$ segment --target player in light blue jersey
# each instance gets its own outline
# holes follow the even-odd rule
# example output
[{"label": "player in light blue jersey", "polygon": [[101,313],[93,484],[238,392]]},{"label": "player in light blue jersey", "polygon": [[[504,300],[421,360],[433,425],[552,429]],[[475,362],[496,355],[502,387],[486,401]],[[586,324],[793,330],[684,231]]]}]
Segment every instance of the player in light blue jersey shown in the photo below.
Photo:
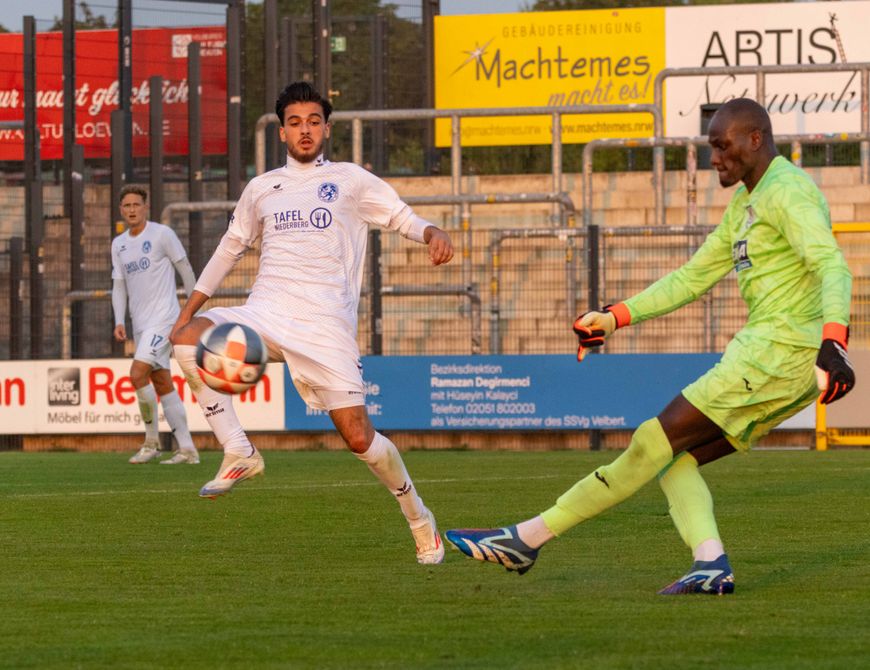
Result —
[{"label": "player in light blue jersey", "polygon": [[199,458],[190,434],[182,401],[172,382],[169,366],[171,346],[168,336],[180,310],[176,292],[176,270],[182,279],[186,293],[190,295],[196,280],[183,246],[172,229],[164,225],[146,220],[147,192],[139,186],[129,185],[122,188],[119,209],[128,229],[113,240],[111,249],[113,286],[112,299],[115,324],[113,334],[116,340],[122,342],[127,339],[125,316],[128,303],[133,327],[136,350],[130,371],[146,433],[144,442],[137,453],[128,460],[132,464],[143,464],[155,459],[159,453],[158,430],[158,395],[163,406],[165,416],[175,436],[179,449],[170,459],[164,460],[160,464],[199,464]]}]

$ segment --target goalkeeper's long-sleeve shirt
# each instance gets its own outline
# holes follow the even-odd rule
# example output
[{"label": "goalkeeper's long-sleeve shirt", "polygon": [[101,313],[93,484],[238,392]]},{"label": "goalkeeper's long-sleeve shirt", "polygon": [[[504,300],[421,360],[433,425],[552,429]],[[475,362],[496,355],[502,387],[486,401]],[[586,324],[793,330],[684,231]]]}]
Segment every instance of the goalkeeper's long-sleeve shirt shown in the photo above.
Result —
[{"label": "goalkeeper's long-sleeve shirt", "polygon": [[809,176],[782,157],[776,157],[751,193],[742,185],[737,189],[720,223],[689,261],[625,302],[634,323],[665,314],[699,298],[734,268],[741,295],[749,307],[749,318],[742,331],[745,335],[797,346],[817,347],[821,339],[823,322],[848,325],[852,277],[831,230],[830,213],[826,200]]}]

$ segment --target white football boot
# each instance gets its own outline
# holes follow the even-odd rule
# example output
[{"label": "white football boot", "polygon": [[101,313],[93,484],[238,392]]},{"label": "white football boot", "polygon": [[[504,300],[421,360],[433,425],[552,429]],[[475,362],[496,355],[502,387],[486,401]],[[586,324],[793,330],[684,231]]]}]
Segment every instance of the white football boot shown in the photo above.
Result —
[{"label": "white football boot", "polygon": [[195,449],[180,449],[173,454],[171,458],[161,461],[160,464],[167,464],[171,465],[178,464],[199,464],[200,462],[197,450]]},{"label": "white football boot", "polygon": [[416,527],[412,527],[411,531],[416,544],[416,555],[418,563],[423,564],[437,564],[442,562],[445,552],[444,545],[438,532],[434,516],[431,511],[427,509],[423,519],[423,523]]},{"label": "white football boot", "polygon": [[236,483],[243,481],[262,474],[265,468],[264,461],[260,453],[252,446],[253,454],[245,457],[234,454],[225,454],[223,461],[215,478],[204,485],[199,492],[199,496],[213,499],[230,491]]},{"label": "white football boot", "polygon": [[145,441],[137,452],[127,461],[132,464],[144,464],[156,458],[160,453],[158,441],[153,442]]}]

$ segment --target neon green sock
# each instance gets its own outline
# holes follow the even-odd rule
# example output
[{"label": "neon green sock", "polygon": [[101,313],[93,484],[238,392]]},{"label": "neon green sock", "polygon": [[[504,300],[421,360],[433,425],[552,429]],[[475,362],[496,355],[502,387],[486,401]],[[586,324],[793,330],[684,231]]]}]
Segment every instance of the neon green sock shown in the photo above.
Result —
[{"label": "neon green sock", "polygon": [[709,489],[699,471],[697,462],[691,454],[685,453],[674,459],[673,463],[659,474],[659,483],[668,500],[670,515],[682,539],[693,552],[704,541],[710,539],[721,541],[714,515],[713,502]]},{"label": "neon green sock", "polygon": [[560,535],[579,523],[595,516],[626,499],[655,477],[673,458],[672,448],[658,420],[654,418],[645,422],[636,430],[626,451],[610,464],[602,467],[578,482],[558,499],[556,504],[541,515],[548,528],[556,535]]}]

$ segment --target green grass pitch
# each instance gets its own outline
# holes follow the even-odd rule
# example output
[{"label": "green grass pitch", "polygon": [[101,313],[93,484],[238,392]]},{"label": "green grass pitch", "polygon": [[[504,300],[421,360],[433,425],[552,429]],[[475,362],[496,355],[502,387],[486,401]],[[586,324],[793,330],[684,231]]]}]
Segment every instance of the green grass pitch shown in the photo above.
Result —
[{"label": "green grass pitch", "polygon": [[[415,563],[413,543],[395,502],[351,454],[330,452],[266,452],[266,476],[241,484],[231,495],[214,501],[198,499],[198,487],[213,476],[220,454],[205,452],[202,466],[127,465],[128,454],[0,453],[0,668],[539,668],[867,668],[870,645],[870,452],[832,452],[764,452],[733,456],[705,468],[736,579],[735,596],[660,597],[655,591],[683,573],[691,562],[672,525],[660,489],[652,483],[627,502],[545,547],[534,570],[521,577],[448,551],[443,565],[422,567]],[[404,456],[420,492],[436,514],[442,531],[450,527],[499,525],[527,518],[549,506],[560,492],[615,453],[415,451]]]}]

